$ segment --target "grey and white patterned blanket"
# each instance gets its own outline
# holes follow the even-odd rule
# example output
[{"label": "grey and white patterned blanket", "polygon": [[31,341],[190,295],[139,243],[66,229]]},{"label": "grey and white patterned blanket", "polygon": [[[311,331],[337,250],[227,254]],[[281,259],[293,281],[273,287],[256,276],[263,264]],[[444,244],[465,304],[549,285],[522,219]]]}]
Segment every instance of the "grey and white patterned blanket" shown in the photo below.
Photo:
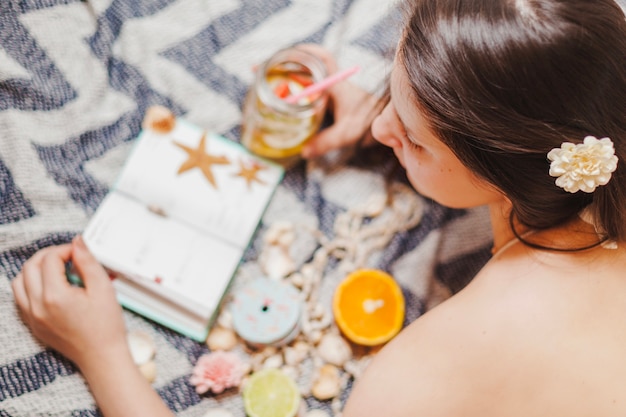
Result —
[{"label": "grey and white patterned blanket", "polygon": [[[114,181],[138,131],[147,106],[158,104],[171,108],[178,116],[237,141],[239,137],[242,101],[253,76],[251,68],[282,47],[303,42],[322,43],[337,56],[340,68],[359,63],[363,69],[352,81],[372,91],[390,67],[389,52],[396,43],[398,14],[393,1],[367,0],[1,0],[0,11],[0,417],[61,416],[94,416],[100,414],[79,372],[69,361],[35,341],[17,316],[10,285],[25,260],[41,247],[68,241],[82,229]],[[432,293],[445,294],[445,288],[459,289],[489,257],[490,235],[484,210],[462,211],[445,209],[424,199],[425,213],[419,225],[395,235],[386,248],[368,260],[369,266],[388,270],[401,282],[407,302],[407,324],[424,312]],[[384,189],[383,172],[368,166],[363,159],[353,158],[341,164],[302,162],[289,169],[262,222],[259,234],[276,219],[312,225],[331,238],[336,216]],[[177,416],[199,416],[218,404],[233,411],[236,416],[244,416],[240,395],[232,390],[219,395],[197,395],[188,380],[196,359],[208,350],[207,346],[190,340],[129,312],[124,313],[129,328],[147,330],[156,340],[158,377],[153,386]],[[258,234],[247,252],[243,266],[256,264],[260,242]],[[328,409],[328,403],[306,398],[309,407]],[[310,248],[297,256],[303,261],[312,253]],[[332,289],[335,281],[328,281],[325,287]],[[329,271],[328,280],[339,279]]]}]

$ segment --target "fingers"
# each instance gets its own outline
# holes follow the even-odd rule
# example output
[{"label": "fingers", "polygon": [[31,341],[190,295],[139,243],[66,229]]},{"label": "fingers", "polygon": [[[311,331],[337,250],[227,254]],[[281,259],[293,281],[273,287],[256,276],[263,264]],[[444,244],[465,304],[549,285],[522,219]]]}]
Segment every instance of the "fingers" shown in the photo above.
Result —
[{"label": "fingers", "polygon": [[86,288],[87,292],[92,292],[109,291],[108,288],[112,288],[107,272],[91,253],[85,244],[81,236],[77,235],[72,242],[72,258],[75,266]]},{"label": "fingers", "polygon": [[350,131],[343,124],[336,124],[321,131],[309,142],[302,148],[302,157],[306,159],[310,159],[318,157],[336,149],[342,148],[356,143],[360,136],[360,132]]},{"label": "fingers", "polygon": [[43,295],[43,277],[42,264],[47,258],[47,262],[57,262],[63,269],[62,278],[65,279],[64,269],[64,265],[69,259],[70,254],[69,245],[60,245],[48,247],[38,251],[28,260],[23,265],[21,273],[24,291],[29,301],[30,308],[36,305],[35,300],[40,300]]},{"label": "fingers", "polygon": [[16,303],[22,315],[26,312],[30,311],[30,304],[24,286],[24,281],[23,276],[20,272],[13,280],[11,284],[12,289]]},{"label": "fingers", "polygon": [[44,255],[40,262],[39,268],[41,276],[41,283],[43,291],[43,295],[48,300],[58,299],[63,292],[70,288],[66,273],[66,265],[71,259],[72,250],[70,244],[66,244],[50,248]]},{"label": "fingers", "polygon": [[337,64],[332,54],[325,48],[317,44],[300,44],[296,46],[297,49],[301,49],[320,58],[326,67],[327,69],[327,73],[330,75],[338,71]]}]

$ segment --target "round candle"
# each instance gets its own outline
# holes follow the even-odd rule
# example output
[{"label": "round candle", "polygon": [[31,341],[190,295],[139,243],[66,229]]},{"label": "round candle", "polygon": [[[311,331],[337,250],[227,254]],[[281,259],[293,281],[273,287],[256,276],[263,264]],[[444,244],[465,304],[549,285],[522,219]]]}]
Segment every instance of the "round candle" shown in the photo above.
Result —
[{"label": "round candle", "polygon": [[298,290],[288,283],[275,281],[267,278],[257,278],[235,293],[232,305],[233,327],[240,337],[253,346],[279,346],[290,342],[298,334],[302,305],[300,294]]}]

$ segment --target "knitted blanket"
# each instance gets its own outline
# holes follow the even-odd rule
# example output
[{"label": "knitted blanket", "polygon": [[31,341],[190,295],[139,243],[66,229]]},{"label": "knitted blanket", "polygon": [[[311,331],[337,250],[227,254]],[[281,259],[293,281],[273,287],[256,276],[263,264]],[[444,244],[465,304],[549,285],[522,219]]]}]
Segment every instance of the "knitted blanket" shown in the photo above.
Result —
[{"label": "knitted blanket", "polygon": [[[71,416],[101,415],[79,371],[70,362],[34,339],[17,315],[10,284],[25,261],[39,248],[70,241],[85,225],[113,183],[139,131],[147,107],[163,105],[195,124],[239,142],[242,101],[253,78],[253,67],[282,47],[305,42],[322,44],[336,55],[340,69],[359,63],[363,69],[351,80],[372,92],[388,72],[397,36],[399,13],[391,0],[5,0],[0,1],[0,317],[0,417]],[[234,281],[235,286],[259,274],[264,232],[277,222],[286,222],[299,231],[291,253],[298,267],[310,263],[322,243],[340,238],[359,255],[348,260],[329,250],[319,289],[319,302],[327,304],[337,283],[354,267],[386,269],[401,285],[407,304],[405,325],[467,282],[489,257],[490,233],[485,210],[449,210],[417,195],[400,175],[390,174],[391,153],[373,149],[291,165],[267,210]],[[209,351],[207,344],[195,342],[126,310],[124,314],[128,330],[141,330],[152,336],[157,347],[155,389],[177,416],[201,416],[215,407],[227,408],[236,416],[245,416],[239,390],[231,389],[219,394],[198,394],[188,380],[198,358]],[[407,213],[390,204],[377,212],[366,211],[390,191],[397,194],[395,200],[420,213]],[[305,394],[305,407],[335,413],[330,403]],[[340,227],[350,213],[363,213],[347,229]],[[343,404],[350,391],[350,380],[337,398]]]}]

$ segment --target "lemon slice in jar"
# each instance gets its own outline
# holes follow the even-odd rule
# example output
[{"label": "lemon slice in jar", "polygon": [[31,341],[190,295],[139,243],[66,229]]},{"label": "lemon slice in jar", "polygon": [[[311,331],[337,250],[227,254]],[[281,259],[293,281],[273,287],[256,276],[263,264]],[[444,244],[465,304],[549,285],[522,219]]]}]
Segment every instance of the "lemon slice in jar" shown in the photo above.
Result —
[{"label": "lemon slice in jar", "polygon": [[243,392],[244,405],[247,416],[252,417],[293,417],[298,413],[301,397],[298,387],[293,379],[279,369],[271,368],[259,371],[253,374],[246,383]]},{"label": "lemon slice in jar", "polygon": [[[267,114],[260,130],[260,138],[265,145],[271,148],[281,150],[294,148],[300,145],[313,135],[313,130],[314,116],[304,118],[292,117],[280,115]],[[302,90],[303,86],[297,82],[289,80],[284,77],[273,76],[268,78],[268,83],[274,92],[280,87],[288,86],[288,92],[279,94],[284,96],[295,94]],[[299,105],[308,104],[309,100],[307,97],[300,100]]]}]

